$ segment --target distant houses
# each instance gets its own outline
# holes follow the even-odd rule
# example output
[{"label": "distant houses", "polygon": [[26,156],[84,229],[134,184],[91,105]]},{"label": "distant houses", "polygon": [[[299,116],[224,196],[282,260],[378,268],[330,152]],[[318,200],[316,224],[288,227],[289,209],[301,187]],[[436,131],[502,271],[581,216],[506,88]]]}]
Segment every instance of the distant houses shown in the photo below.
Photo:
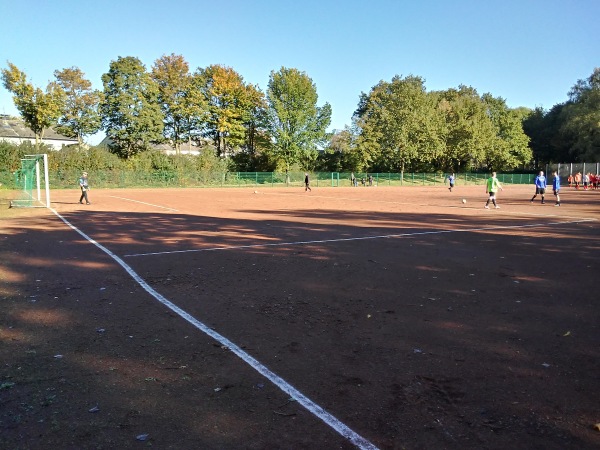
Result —
[{"label": "distant houses", "polygon": [[[0,115],[0,141],[5,141],[16,144],[20,144],[24,142],[30,142],[35,146],[35,135],[33,131],[27,127],[22,119],[13,117],[6,115]],[[41,142],[55,150],[59,150],[65,146],[73,145],[78,143],[77,139],[67,137],[56,132],[52,129],[47,129]]]},{"label": "distant houses", "polygon": [[[202,147],[198,146],[196,142],[187,142],[180,145],[180,155],[198,155],[202,153]],[[168,143],[154,143],[150,145],[150,149],[159,151],[163,153],[168,155],[172,155],[176,154],[176,150]],[[105,137],[97,146],[108,146],[113,142],[109,137]]]},{"label": "distant houses", "polygon": [[[24,142],[29,142],[35,146],[35,135],[33,131],[27,127],[22,119],[6,115],[0,114],[0,141],[4,141],[16,144],[20,144]],[[63,147],[78,144],[77,139],[64,136],[50,128],[45,131],[42,143],[50,147],[55,150],[61,150]],[[180,154],[197,155],[201,153],[202,148],[195,143],[183,143],[180,148]],[[175,149],[170,145],[166,143],[160,144],[152,144],[151,148],[170,155],[176,153]],[[107,146],[111,142],[109,138],[105,137],[97,146]]]}]

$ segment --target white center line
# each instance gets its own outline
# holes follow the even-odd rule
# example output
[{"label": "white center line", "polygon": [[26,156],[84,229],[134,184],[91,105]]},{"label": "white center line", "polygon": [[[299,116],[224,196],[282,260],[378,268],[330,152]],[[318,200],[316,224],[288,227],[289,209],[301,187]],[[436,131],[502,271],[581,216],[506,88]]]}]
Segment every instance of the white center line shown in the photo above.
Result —
[{"label": "white center line", "polygon": [[122,257],[132,257],[162,255],[184,253],[242,249],[302,245],[352,241],[376,239],[381,239],[400,238],[425,235],[452,233],[489,231],[550,226],[594,221],[597,219],[580,219],[572,221],[543,223],[508,226],[482,227],[482,228],[434,230],[409,233],[357,237],[349,238],[342,238],[318,240],[258,244],[235,246],[224,246],[208,248],[179,250],[158,252],[154,252],[131,254],[126,254]]},{"label": "white center line", "polygon": [[127,198],[115,196],[110,195],[109,197],[120,199],[123,200],[142,204],[154,207],[171,211],[176,212],[179,210],[175,209],[166,207],[145,202]]}]

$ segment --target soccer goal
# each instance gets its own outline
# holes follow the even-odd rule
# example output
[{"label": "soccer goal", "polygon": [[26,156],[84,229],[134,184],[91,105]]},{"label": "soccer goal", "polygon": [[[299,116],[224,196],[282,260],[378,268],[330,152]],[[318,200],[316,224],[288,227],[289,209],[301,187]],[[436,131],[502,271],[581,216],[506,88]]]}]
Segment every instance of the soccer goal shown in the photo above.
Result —
[{"label": "soccer goal", "polygon": [[14,173],[16,189],[18,190],[18,198],[11,201],[10,207],[50,207],[50,193],[48,169],[48,158],[47,154],[37,154],[35,155],[26,155],[21,160],[21,168]]}]

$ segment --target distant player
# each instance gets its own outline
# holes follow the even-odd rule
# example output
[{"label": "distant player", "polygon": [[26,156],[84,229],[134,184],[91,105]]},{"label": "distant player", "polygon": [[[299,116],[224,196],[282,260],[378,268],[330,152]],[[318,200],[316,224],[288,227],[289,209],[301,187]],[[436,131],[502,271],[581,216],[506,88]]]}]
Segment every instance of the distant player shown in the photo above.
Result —
[{"label": "distant player", "polygon": [[559,194],[560,188],[560,177],[556,171],[554,171],[553,174],[553,184],[552,182],[553,193],[556,198],[556,202],[554,206],[560,206],[560,198]]},{"label": "distant player", "polygon": [[574,177],[575,188],[578,189],[579,189],[580,186],[582,181],[582,176],[580,172],[577,172]]},{"label": "distant player", "polygon": [[455,176],[453,172],[452,174],[448,175],[447,179],[448,179],[449,184],[449,188],[448,188],[451,193],[455,183]]},{"label": "distant player", "polygon": [[81,191],[81,195],[79,201],[80,204],[82,204],[84,199],[85,199],[87,205],[91,204],[90,203],[88,197],[89,186],[88,183],[88,176],[87,172],[84,171],[79,179],[79,184]]},{"label": "distant player", "polygon": [[310,185],[310,181],[308,173],[305,173],[305,181],[304,179],[305,187],[305,192],[307,191],[311,191]]},{"label": "distant player", "polygon": [[537,196],[539,193],[541,196],[541,204],[545,204],[545,192],[547,185],[547,181],[543,171],[540,171],[538,176],[536,177],[535,182],[535,186],[536,190],[534,196],[532,197],[530,202],[533,203],[534,200]]},{"label": "distant player", "polygon": [[503,190],[503,188],[499,182],[496,176],[496,172],[492,172],[492,176],[487,180],[486,185],[486,193],[489,193],[489,197],[485,205],[485,209],[489,209],[489,204],[491,200],[495,208],[497,209],[501,208],[497,205],[496,198],[496,194],[498,189]]}]

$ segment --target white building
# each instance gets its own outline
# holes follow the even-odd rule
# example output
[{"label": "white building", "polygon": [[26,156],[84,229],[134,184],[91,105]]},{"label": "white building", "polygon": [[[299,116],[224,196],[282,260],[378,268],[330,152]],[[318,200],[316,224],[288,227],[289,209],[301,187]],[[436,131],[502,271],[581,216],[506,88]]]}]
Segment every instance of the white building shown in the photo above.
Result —
[{"label": "white building", "polygon": [[[196,156],[202,153],[202,147],[198,146],[197,143],[193,142],[191,143],[187,142],[180,145],[180,155],[192,155]],[[159,144],[153,143],[155,144],[150,144],[150,149],[157,150],[168,155],[172,155],[176,154],[176,150],[168,143],[163,143]],[[109,146],[112,142],[109,137],[105,137],[97,146]]]},{"label": "white building", "polygon": [[[27,127],[22,119],[0,114],[0,140],[6,141],[11,143],[20,144],[24,142],[30,142],[35,146],[35,133]],[[55,150],[59,150],[64,146],[72,145],[78,143],[77,139],[64,136],[57,133],[51,129],[47,129],[41,142]]]}]

